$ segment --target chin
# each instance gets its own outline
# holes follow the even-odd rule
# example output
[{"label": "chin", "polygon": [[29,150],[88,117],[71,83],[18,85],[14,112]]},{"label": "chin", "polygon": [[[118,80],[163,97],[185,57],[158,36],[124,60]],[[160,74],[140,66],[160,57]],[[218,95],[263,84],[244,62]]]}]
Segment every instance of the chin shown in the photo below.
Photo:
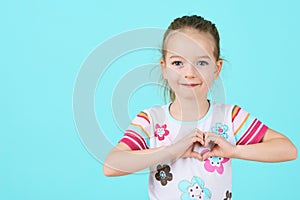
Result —
[{"label": "chin", "polygon": [[206,99],[207,97],[207,90],[206,92],[202,91],[181,91],[180,93],[176,93],[176,96],[180,97],[180,99],[192,100],[199,99]]},{"label": "chin", "polygon": [[206,99],[206,96],[191,94],[193,95],[180,95],[180,99],[188,100],[191,101],[203,99]]}]

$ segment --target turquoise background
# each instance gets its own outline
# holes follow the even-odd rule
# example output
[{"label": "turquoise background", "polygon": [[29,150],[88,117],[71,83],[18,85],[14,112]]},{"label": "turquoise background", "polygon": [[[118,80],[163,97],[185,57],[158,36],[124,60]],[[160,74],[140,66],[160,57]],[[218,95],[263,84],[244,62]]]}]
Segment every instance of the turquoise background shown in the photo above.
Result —
[{"label": "turquoise background", "polygon": [[[90,155],[80,140],[73,120],[72,97],[76,77],[80,70],[81,65],[93,49],[112,36],[128,30],[145,27],[155,27],[166,28],[174,18],[189,14],[199,14],[217,24],[221,37],[221,54],[226,60],[222,74],[222,78],[226,91],[226,102],[240,105],[272,128],[285,134],[300,148],[298,120],[300,108],[298,47],[300,43],[299,12],[300,3],[296,0],[276,1],[200,0],[172,1],[98,1],[94,0],[78,1],[17,1],[1,1],[0,8],[1,35],[0,40],[1,55],[0,74],[1,99],[0,108],[0,200],[77,199],[147,199],[147,174],[139,174],[110,178],[104,176],[101,169],[103,165]],[[298,182],[300,178],[300,160],[274,164],[235,160],[233,170],[233,181],[234,199],[299,199]],[[114,63],[111,69],[103,78],[104,89],[97,90],[95,97],[97,115],[104,127],[105,133],[112,143],[116,143],[123,133],[116,125],[108,107],[110,97],[114,84],[108,84],[117,80],[122,75],[116,66],[124,65],[123,73],[141,64],[159,61],[159,54],[155,51],[141,51],[125,56]],[[141,109],[163,102],[155,86],[149,85],[136,90],[128,102],[128,111],[131,118]],[[99,112],[105,108],[107,112]]]}]

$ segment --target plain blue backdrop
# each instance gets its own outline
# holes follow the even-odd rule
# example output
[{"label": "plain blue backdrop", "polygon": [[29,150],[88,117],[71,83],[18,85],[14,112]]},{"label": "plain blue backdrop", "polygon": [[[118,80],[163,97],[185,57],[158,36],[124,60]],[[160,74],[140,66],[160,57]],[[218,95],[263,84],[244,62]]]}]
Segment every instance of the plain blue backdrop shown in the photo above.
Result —
[{"label": "plain blue backdrop", "polygon": [[[199,14],[217,24],[221,37],[221,54],[226,60],[221,76],[224,83],[226,94],[226,102],[240,105],[272,128],[281,132],[288,136],[300,148],[298,123],[300,107],[299,72],[299,46],[300,42],[299,13],[300,3],[295,0],[265,1],[255,0],[249,1],[227,0],[221,1],[209,0],[163,1],[154,0],[148,1],[98,1],[94,0],[78,1],[33,1],[17,1],[13,0],[0,2],[0,50],[0,86],[1,90],[0,111],[0,200],[6,200],[101,199],[147,199],[147,174],[109,178],[104,176],[101,170],[102,164],[89,154],[79,138],[73,118],[72,103],[72,96],[77,75],[83,62],[94,49],[109,38],[122,32],[138,28],[149,27],[166,28],[173,19],[182,15]],[[273,164],[234,160],[233,173],[233,191],[234,199],[250,200],[257,199],[299,199],[300,195],[297,186],[300,179],[300,164],[298,160],[290,162]],[[107,107],[114,84],[124,73],[143,63],[158,62],[159,54],[140,51],[120,58],[103,78],[101,84],[105,85],[104,89],[97,90],[95,97],[97,118],[105,120],[103,129],[112,143],[116,143],[123,133],[116,126],[110,112],[111,107]],[[128,103],[128,114],[132,117],[141,109],[163,102],[155,87],[150,85],[141,88],[134,93]],[[99,111],[106,108],[105,112]]]}]

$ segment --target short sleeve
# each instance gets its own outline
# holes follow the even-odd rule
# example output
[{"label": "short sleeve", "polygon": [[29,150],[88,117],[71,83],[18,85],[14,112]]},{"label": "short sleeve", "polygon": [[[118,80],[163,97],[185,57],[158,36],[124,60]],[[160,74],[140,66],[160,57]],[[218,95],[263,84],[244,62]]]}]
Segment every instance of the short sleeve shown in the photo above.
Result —
[{"label": "short sleeve", "polygon": [[125,131],[123,136],[121,140],[118,142],[122,142],[126,144],[133,150],[139,150],[148,149],[150,145],[149,146],[150,134],[149,136],[150,130],[150,122],[151,120],[149,114],[145,111],[141,111],[132,121],[128,127]]},{"label": "short sleeve", "polygon": [[243,145],[259,143],[262,139],[265,134],[266,130],[267,132],[268,127],[265,125],[259,120],[251,115],[246,111],[238,106],[234,106],[232,112],[232,118],[233,130],[237,146],[238,145]]}]

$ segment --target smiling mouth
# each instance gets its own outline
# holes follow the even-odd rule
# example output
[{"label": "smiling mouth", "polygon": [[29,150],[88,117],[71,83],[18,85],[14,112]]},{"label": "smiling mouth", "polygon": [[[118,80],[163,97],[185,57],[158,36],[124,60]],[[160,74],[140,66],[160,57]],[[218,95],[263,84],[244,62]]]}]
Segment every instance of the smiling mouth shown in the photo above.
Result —
[{"label": "smiling mouth", "polygon": [[199,84],[180,84],[186,87],[195,87],[201,85]]}]

